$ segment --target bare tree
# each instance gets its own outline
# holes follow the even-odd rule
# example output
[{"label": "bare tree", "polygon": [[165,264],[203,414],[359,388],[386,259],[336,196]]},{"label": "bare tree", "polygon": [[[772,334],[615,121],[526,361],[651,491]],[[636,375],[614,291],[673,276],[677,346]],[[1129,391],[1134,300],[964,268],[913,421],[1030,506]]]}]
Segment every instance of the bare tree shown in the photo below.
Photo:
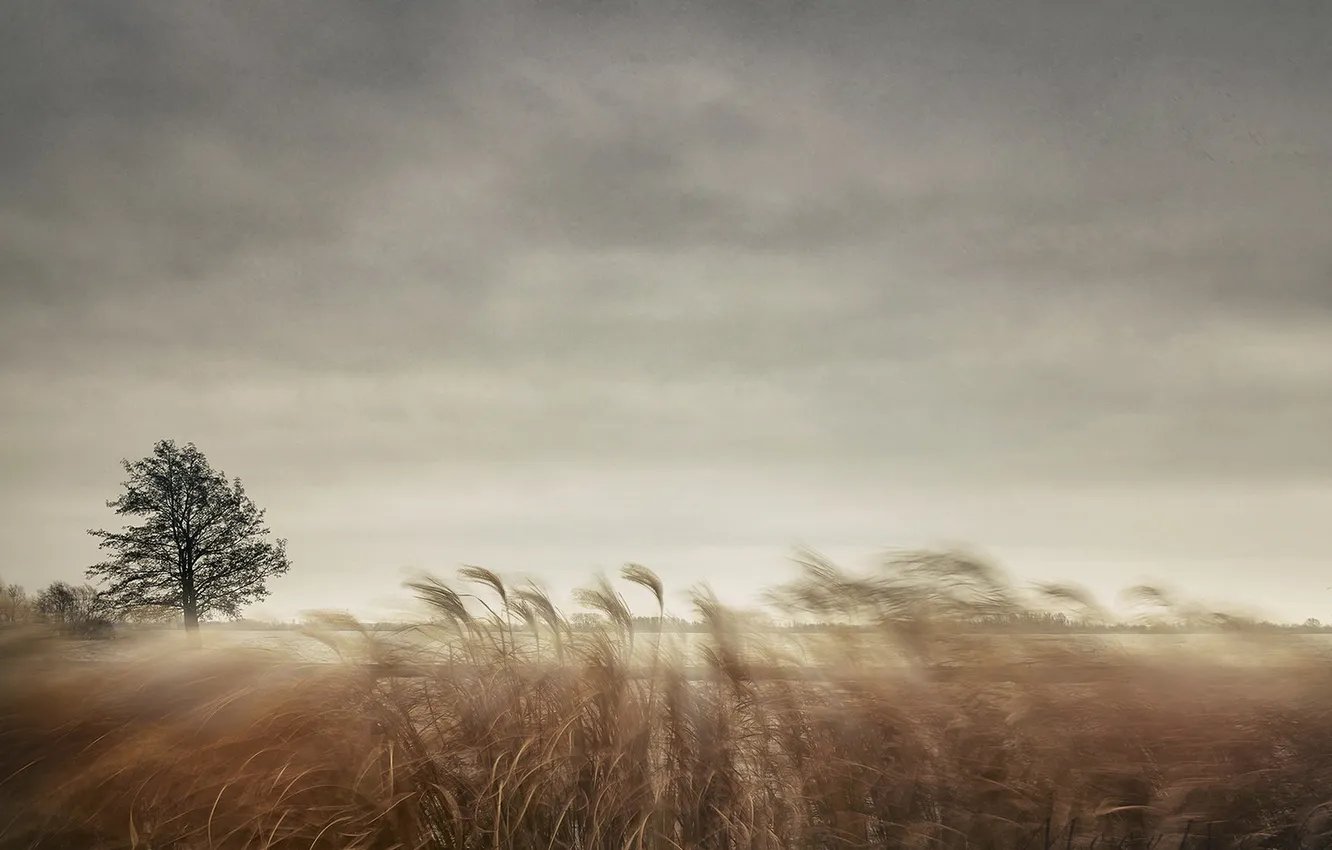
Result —
[{"label": "bare tree", "polygon": [[34,607],[39,616],[47,622],[58,627],[62,633],[88,637],[102,636],[111,630],[111,613],[102,594],[92,585],[73,586],[63,581],[55,581],[37,595]]},{"label": "bare tree", "polygon": [[63,623],[73,617],[76,601],[74,588],[66,582],[56,581],[41,591],[37,595],[35,606],[37,613],[49,622]]},{"label": "bare tree", "polygon": [[30,601],[24,587],[15,583],[7,584],[0,582],[0,624],[16,624],[24,620],[30,607]]},{"label": "bare tree", "polygon": [[88,569],[88,577],[106,581],[105,599],[117,610],[167,607],[181,612],[186,630],[196,632],[200,619],[214,613],[235,617],[242,606],[267,596],[266,579],[289,571],[284,539],[270,540],[263,512],[247,495],[239,478],[228,481],[191,442],[181,447],[169,439],[157,442],[151,455],[139,461],[121,463],[128,474],[121,497],[106,504],[119,515],[146,518],[142,525],[125,527],[119,532],[90,530],[110,558]]}]

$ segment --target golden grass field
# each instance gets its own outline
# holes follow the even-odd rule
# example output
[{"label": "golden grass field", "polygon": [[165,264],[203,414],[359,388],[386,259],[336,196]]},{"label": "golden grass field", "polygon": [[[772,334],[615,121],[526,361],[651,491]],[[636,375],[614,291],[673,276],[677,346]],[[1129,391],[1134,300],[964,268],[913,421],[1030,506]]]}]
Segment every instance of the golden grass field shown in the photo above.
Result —
[{"label": "golden grass field", "polygon": [[[780,596],[786,605],[877,627],[820,642],[800,656],[747,627],[706,593],[696,595],[696,617],[710,626],[685,661],[669,635],[635,627],[618,589],[603,581],[577,600],[606,617],[604,630],[576,634],[539,590],[510,588],[482,569],[463,576],[490,595],[483,609],[452,585],[429,579],[413,586],[436,615],[423,636],[408,643],[346,623],[321,637],[346,657],[345,663],[303,666],[285,663],[280,651],[239,648],[143,652],[121,663],[75,664],[60,660],[60,642],[36,630],[8,632],[0,659],[0,848],[725,848],[1320,847],[1332,840],[1332,822],[1322,805],[1332,799],[1332,674],[1311,645],[1290,637],[1276,647],[1235,632],[1229,658],[1182,648],[1116,655],[1109,664],[1095,637],[1035,641],[960,633],[955,625],[972,615],[1029,604],[976,566],[920,562],[889,577],[853,578],[816,563]],[[648,571],[631,567],[624,588],[660,604],[661,583]],[[1234,665],[1249,645],[1266,652],[1261,663]],[[1044,600],[1078,601],[1068,589],[1047,588]],[[1024,670],[1013,682],[992,675],[1000,667]],[[906,663],[878,664],[889,648]]]}]

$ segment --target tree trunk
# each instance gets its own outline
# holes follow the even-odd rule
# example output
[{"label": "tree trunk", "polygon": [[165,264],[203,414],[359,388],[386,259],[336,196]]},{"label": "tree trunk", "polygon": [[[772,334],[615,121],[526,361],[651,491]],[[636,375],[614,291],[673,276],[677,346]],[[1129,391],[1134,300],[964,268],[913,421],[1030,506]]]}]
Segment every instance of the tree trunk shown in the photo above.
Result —
[{"label": "tree trunk", "polygon": [[183,618],[188,644],[194,648],[200,648],[202,644],[199,632],[199,616],[196,602],[188,596],[183,605]]}]

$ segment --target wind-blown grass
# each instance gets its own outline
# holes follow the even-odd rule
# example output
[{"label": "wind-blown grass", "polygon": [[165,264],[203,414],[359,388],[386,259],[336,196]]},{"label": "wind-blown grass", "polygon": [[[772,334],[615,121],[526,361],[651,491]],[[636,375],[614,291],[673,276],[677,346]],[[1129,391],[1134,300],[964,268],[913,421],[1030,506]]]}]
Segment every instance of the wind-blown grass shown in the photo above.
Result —
[{"label": "wind-blown grass", "polygon": [[[772,593],[773,605],[826,620],[875,625],[792,655],[754,632],[705,590],[694,594],[695,615],[711,628],[689,657],[659,630],[644,636],[615,585],[599,579],[577,602],[605,615],[605,628],[591,633],[572,632],[558,607],[536,587],[511,588],[491,571],[467,567],[459,585],[427,578],[412,586],[434,615],[415,642],[371,631],[316,632],[349,659],[342,665],[298,666],[271,652],[192,653],[103,667],[61,665],[40,636],[11,636],[0,665],[0,847],[714,848],[997,847],[1041,846],[1047,822],[1061,846],[1085,846],[1092,835],[1127,846],[1150,834],[1190,835],[1196,846],[1292,846],[1321,837],[1332,786],[1332,680],[1317,657],[1292,644],[1283,669],[1235,668],[1195,655],[1124,657],[1107,666],[1088,641],[1027,642],[965,632],[959,625],[1055,602],[1094,615],[1089,600],[1065,586],[1025,598],[988,567],[969,558],[912,555],[873,576],[851,576],[810,555],[799,580]],[[641,566],[630,566],[621,578],[665,611],[661,580]],[[993,670],[1021,663],[1021,682],[996,681]],[[1076,685],[1046,674],[1055,669],[1083,671]],[[907,666],[882,665],[890,651]]]}]

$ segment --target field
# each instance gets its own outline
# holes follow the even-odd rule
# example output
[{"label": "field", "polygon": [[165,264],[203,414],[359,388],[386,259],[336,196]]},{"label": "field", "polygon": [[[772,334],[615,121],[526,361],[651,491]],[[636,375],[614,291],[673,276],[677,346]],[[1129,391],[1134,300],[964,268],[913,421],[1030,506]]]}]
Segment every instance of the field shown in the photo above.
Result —
[{"label": "field", "polygon": [[[39,633],[7,634],[0,675],[0,847],[834,848],[869,847],[1322,847],[1332,836],[1332,677],[1319,640],[1232,633],[1185,638],[1031,637],[977,633],[961,624],[1027,604],[989,577],[932,564],[883,580],[853,579],[815,565],[785,598],[807,611],[873,626],[791,637],[753,628],[701,592],[696,616],[709,630],[687,639],[635,625],[618,591],[602,582],[578,600],[603,614],[603,629],[572,631],[546,597],[474,574],[493,599],[480,609],[453,585],[427,581],[415,588],[439,616],[410,635],[357,631],[354,623],[332,619],[308,635],[256,641],[209,632],[204,650],[182,650],[179,631],[113,650],[117,655],[71,657],[71,646]],[[628,578],[660,599],[660,583],[644,570]]]}]

